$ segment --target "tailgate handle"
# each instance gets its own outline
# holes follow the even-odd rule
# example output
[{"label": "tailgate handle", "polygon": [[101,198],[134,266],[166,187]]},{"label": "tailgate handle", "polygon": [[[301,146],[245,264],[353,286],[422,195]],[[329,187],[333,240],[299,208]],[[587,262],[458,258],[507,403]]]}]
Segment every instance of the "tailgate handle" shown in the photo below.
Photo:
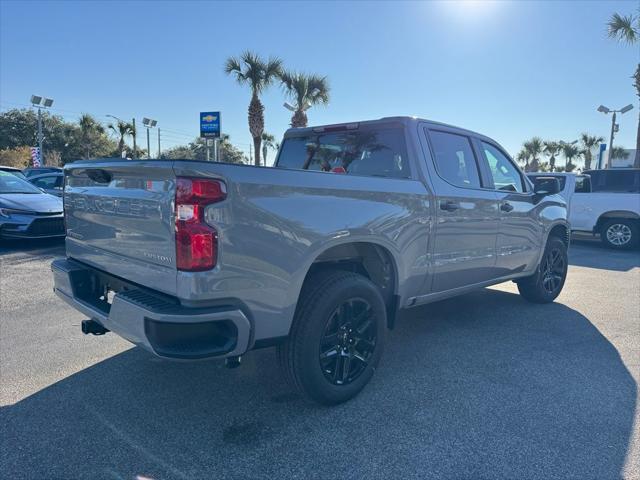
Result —
[{"label": "tailgate handle", "polygon": [[105,170],[101,169],[93,169],[87,171],[87,175],[90,179],[94,181],[94,182],[107,184],[111,182],[112,177],[111,173]]}]

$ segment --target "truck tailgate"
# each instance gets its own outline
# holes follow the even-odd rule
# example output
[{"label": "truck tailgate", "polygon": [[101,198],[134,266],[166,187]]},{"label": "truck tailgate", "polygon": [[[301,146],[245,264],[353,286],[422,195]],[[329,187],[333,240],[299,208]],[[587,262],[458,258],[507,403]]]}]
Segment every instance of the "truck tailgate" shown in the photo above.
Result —
[{"label": "truck tailgate", "polygon": [[174,213],[175,179],[172,161],[143,161],[112,160],[97,162],[80,162],[67,167],[65,171],[66,178],[64,196],[64,205],[67,230],[67,256],[110,273],[171,295],[176,293],[176,278]]}]

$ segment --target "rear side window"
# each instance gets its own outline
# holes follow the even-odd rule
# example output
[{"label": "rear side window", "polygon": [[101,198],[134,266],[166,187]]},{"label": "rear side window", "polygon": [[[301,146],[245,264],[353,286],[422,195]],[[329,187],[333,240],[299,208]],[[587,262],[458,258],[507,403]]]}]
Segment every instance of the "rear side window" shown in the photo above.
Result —
[{"label": "rear side window", "polygon": [[577,176],[576,175],[575,193],[587,193],[591,192],[591,186],[590,177],[585,175]]},{"label": "rear side window", "polygon": [[299,169],[329,172],[337,172],[357,175],[402,178],[410,178],[410,170],[406,150],[404,131],[400,128],[385,128],[381,129],[362,129],[340,132],[332,132],[285,138],[281,148],[276,167],[281,168]]},{"label": "rear side window", "polygon": [[436,167],[439,175],[448,182],[456,186],[470,188],[480,188],[480,182],[477,164],[469,138],[465,136],[439,131],[428,131],[434,150]]},{"label": "rear side window", "polygon": [[627,193],[632,192],[636,193],[640,192],[640,172],[635,170],[615,170],[602,170],[590,172],[593,191]]}]

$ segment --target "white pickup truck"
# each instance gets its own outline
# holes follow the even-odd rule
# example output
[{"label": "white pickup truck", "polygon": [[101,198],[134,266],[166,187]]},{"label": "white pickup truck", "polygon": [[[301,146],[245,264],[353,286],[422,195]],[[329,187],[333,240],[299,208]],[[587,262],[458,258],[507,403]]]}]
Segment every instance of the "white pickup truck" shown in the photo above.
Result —
[{"label": "white pickup truck", "polygon": [[554,177],[559,179],[561,194],[569,205],[571,230],[599,234],[602,241],[606,246],[616,249],[627,249],[638,245],[640,238],[640,169],[623,169],[593,170],[586,171],[582,174],[564,173],[533,173],[528,175],[532,181],[539,177]]}]

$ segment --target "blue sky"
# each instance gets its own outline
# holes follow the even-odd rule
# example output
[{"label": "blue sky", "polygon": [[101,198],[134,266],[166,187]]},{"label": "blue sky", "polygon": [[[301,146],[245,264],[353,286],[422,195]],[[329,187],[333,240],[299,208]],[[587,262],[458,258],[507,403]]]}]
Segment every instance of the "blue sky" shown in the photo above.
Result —
[{"label": "blue sky", "polygon": [[[639,106],[630,77],[640,56],[637,49],[607,39],[605,23],[614,11],[627,14],[637,10],[637,1],[549,2],[314,2],[241,2],[227,3],[193,2],[17,2],[0,0],[0,106],[2,110],[27,104],[32,92],[55,98],[54,112],[72,120],[87,111],[106,123],[106,113],[123,118],[155,117],[164,133],[163,148],[187,141],[198,134],[198,111],[222,110],[222,128],[246,152],[250,144],[246,115],[250,93],[222,72],[225,59],[246,49],[281,57],[288,68],[328,75],[332,89],[330,105],[309,110],[310,124],[334,123],[404,114],[415,115],[476,130],[493,137],[515,155],[523,140],[535,136],[573,141],[583,130],[609,138],[610,118],[595,111],[599,103],[618,108],[633,102],[636,108],[621,118],[616,144],[634,149]],[[283,93],[274,85],[263,95],[267,130],[279,137],[288,126],[290,113],[282,107]]]}]

